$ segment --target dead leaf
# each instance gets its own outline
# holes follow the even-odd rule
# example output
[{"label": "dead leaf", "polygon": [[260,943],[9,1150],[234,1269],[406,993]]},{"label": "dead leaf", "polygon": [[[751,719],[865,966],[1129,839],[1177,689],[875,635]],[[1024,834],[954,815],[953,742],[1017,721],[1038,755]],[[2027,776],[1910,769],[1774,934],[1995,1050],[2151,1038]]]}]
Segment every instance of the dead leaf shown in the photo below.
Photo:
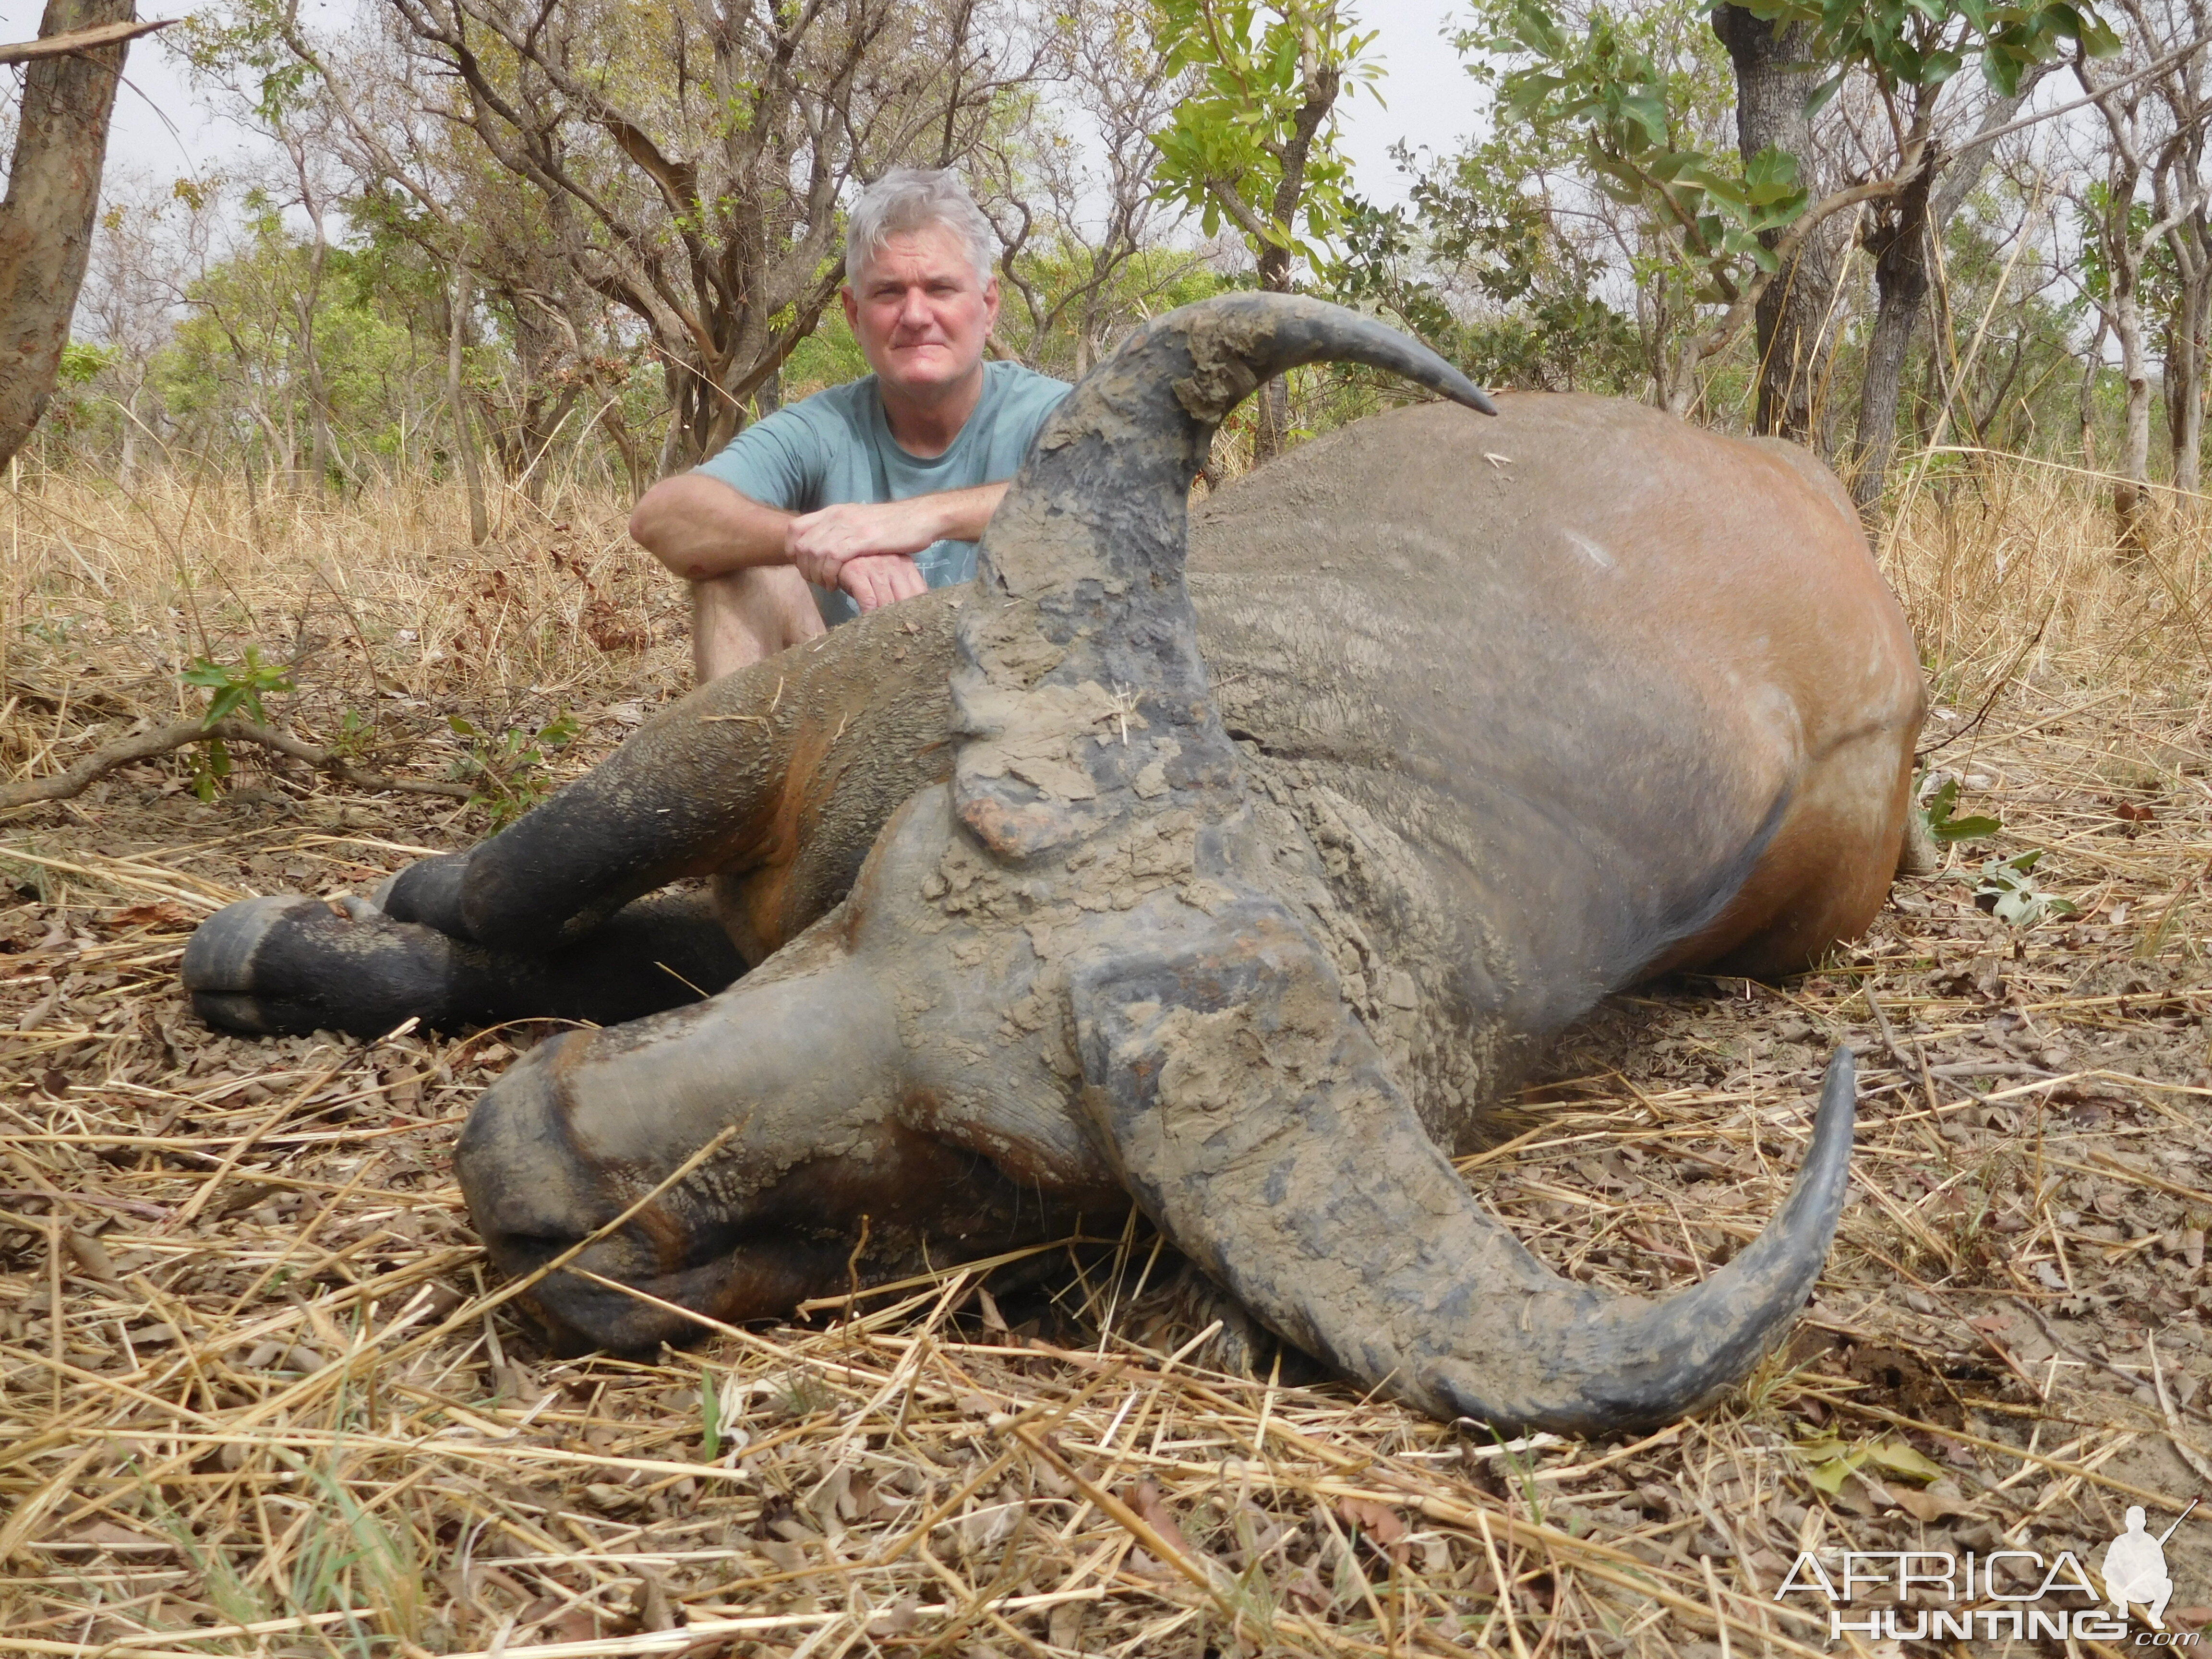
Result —
[{"label": "dead leaf", "polygon": [[1875,1498],[1869,1495],[1869,1488],[1881,1495],[1881,1502],[1885,1504],[1890,1502],[1887,1490],[1861,1474],[1856,1480],[1844,1480],[1829,1496],[1830,1504],[1861,1518],[1871,1518],[1877,1511],[1878,1505]]},{"label": "dead leaf", "polygon": [[1347,1498],[1338,1500],[1337,1515],[1348,1525],[1357,1528],[1388,1554],[1395,1566],[1403,1566],[1408,1558],[1408,1547],[1403,1541],[1408,1531],[1401,1517],[1390,1508],[1370,1500]]},{"label": "dead leaf", "polygon": [[164,901],[154,903],[132,905],[116,913],[111,919],[111,926],[118,929],[137,927],[156,927],[173,931],[191,931],[197,925],[197,919],[181,905],[173,902]]},{"label": "dead leaf", "polygon": [[1066,1650],[1075,1650],[1080,1640],[1086,1604],[1080,1601],[1066,1601],[1053,1607],[1048,1618],[1048,1639],[1052,1647]]},{"label": "dead leaf", "polygon": [[[88,1276],[112,1289],[122,1288],[113,1262],[103,1245],[91,1235],[73,1230],[66,1237],[67,1247],[81,1269]],[[175,1340],[173,1330],[167,1340]]]},{"label": "dead leaf", "polygon": [[640,1588],[636,1614],[641,1629],[649,1632],[667,1631],[676,1626],[665,1586],[654,1574],[640,1569],[637,1574]]},{"label": "dead leaf", "polygon": [[1364,1532],[1378,1544],[1386,1547],[1401,1540],[1407,1534],[1405,1523],[1395,1511],[1384,1505],[1366,1499],[1346,1498],[1339,1500],[1336,1508],[1340,1518],[1346,1523]]},{"label": "dead leaf", "polygon": [[1948,1516],[1965,1515],[1970,1512],[1970,1507],[1955,1491],[1948,1494],[1939,1490],[1940,1482],[1923,1491],[1900,1486],[1890,1488],[1890,1495],[1899,1505],[1922,1522],[1932,1522]]},{"label": "dead leaf", "polygon": [[1127,1501],[1143,1520],[1169,1544],[1188,1558],[1196,1554],[1181,1531],[1174,1513],[1166,1504],[1161,1490],[1155,1481],[1148,1477],[1139,1481],[1127,1495]]},{"label": "dead leaf", "polygon": [[544,1632],[555,1641],[583,1642],[591,1640],[599,1634],[597,1616],[590,1607],[574,1606],[544,1626]]},{"label": "dead leaf", "polygon": [[[867,1636],[878,1638],[907,1634],[919,1625],[918,1601],[910,1595],[901,1598],[891,1606],[872,1615],[866,1626]],[[1054,1619],[1057,1622],[1059,1610],[1055,1608]]]},{"label": "dead leaf", "polygon": [[975,1291],[985,1330],[995,1333],[1007,1333],[1009,1328],[1001,1313],[994,1298],[986,1288],[979,1285]]},{"label": "dead leaf", "polygon": [[750,1547],[783,1572],[796,1573],[805,1571],[810,1564],[808,1552],[801,1544],[772,1540],[763,1540],[753,1542]]},{"label": "dead leaf", "polygon": [[1326,1611],[1331,1604],[1331,1597],[1312,1565],[1308,1565],[1297,1575],[1283,1584],[1282,1590],[1285,1601],[1310,1613],[1320,1613]]}]

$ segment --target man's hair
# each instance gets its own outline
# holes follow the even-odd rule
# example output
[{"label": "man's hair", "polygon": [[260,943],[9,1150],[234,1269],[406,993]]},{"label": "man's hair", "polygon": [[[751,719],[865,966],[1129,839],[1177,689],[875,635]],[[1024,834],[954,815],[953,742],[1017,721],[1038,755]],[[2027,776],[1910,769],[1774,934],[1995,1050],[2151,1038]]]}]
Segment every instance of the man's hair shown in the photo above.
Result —
[{"label": "man's hair", "polygon": [[988,284],[991,277],[995,239],[990,225],[958,176],[951,171],[899,167],[864,188],[848,217],[846,248],[846,275],[850,282],[881,249],[889,236],[940,225],[954,233],[966,246],[979,283]]}]

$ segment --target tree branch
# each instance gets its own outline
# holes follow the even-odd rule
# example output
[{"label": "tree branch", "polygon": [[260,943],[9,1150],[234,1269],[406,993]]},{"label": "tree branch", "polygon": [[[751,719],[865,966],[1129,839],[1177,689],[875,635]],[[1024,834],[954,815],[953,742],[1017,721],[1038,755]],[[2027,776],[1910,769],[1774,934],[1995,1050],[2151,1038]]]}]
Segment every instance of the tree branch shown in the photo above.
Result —
[{"label": "tree branch", "polygon": [[23,63],[42,58],[63,56],[128,41],[172,26],[183,20],[174,18],[149,21],[119,22],[96,26],[27,41],[0,45],[0,64]]},{"label": "tree branch", "polygon": [[1921,159],[1915,155],[1894,177],[1856,185],[1837,192],[1808,208],[1779,238],[1772,250],[1777,265],[1774,272],[1763,270],[1746,285],[1716,325],[1691,343],[1692,361],[1703,362],[1725,349],[1752,317],[1760,298],[1778,271],[1788,269],[1796,254],[1819,225],[1837,213],[1866,201],[1897,194],[1918,170]]},{"label": "tree branch", "polygon": [[472,798],[471,788],[458,783],[394,777],[359,769],[331,750],[317,747],[288,732],[237,719],[224,719],[207,726],[198,720],[179,721],[108,743],[82,758],[64,771],[46,777],[0,785],[0,811],[76,797],[101,778],[128,764],[167,754],[196,743],[218,740],[269,748],[371,793],[389,791],[434,795],[465,801]]}]

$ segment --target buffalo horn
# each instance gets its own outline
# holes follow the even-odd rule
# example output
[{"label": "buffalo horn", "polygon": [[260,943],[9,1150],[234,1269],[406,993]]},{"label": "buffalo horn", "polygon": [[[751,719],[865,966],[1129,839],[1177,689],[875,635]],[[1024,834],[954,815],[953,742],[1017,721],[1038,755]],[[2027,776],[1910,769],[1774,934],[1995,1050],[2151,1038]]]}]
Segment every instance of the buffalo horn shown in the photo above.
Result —
[{"label": "buffalo horn", "polygon": [[1279,1334],[1359,1378],[1443,1417],[1588,1433],[1661,1424],[1708,1403],[1747,1374],[1810,1294],[1847,1190],[1856,1085],[1847,1049],[1829,1067],[1808,1155],[1784,1208],[1756,1241],[1696,1287],[1659,1304],[1607,1295],[1556,1276],[1486,1213],[1427,1135],[1382,1056],[1341,1000],[1334,968],[1294,911],[1224,854],[1245,820],[1235,752],[1213,709],[1183,580],[1187,495],[1219,421],[1247,392],[1289,367],[1324,359],[1350,359],[1399,372],[1477,410],[1489,401],[1433,355],[1369,319],[1310,301],[1251,294],[1189,307],[1152,323],[1065,400],[996,515],[984,543],[978,594],[962,616],[955,700],[955,811],[999,863],[1044,878],[1045,856],[1139,815],[1174,806],[1196,817],[1205,874],[1234,897],[1170,939],[1100,936],[1071,975],[1070,1006],[1085,1078],[1083,1103],[1130,1192],[1168,1237]]}]

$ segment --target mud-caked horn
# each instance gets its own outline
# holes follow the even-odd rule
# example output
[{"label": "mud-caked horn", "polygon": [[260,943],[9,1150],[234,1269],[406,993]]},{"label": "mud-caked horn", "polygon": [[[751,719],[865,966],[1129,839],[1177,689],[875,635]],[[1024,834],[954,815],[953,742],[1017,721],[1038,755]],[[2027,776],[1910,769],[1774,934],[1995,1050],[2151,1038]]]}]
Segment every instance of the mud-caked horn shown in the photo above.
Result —
[{"label": "mud-caked horn", "polygon": [[1559,1277],[1484,1212],[1420,1125],[1365,1033],[1340,1008],[1334,973],[1304,941],[1273,940],[1293,926],[1287,909],[1255,907],[1226,948],[1100,963],[1073,988],[1091,1111],[1131,1193],[1158,1224],[1259,1319],[1304,1349],[1439,1418],[1583,1434],[1655,1427],[1708,1406],[1743,1379],[1784,1334],[1817,1282],[1846,1193],[1856,1091],[1851,1052],[1840,1049],[1827,1071],[1808,1152],[1785,1206],[1755,1241],[1698,1285],[1658,1303],[1602,1293]]},{"label": "mud-caked horn", "polygon": [[958,627],[960,664],[954,675],[955,805],[959,818],[995,855],[1017,861],[1080,838],[1103,822],[1175,793],[1186,806],[1229,787],[1234,753],[1212,709],[1184,579],[1188,495],[1221,421],[1255,386],[1295,367],[1322,361],[1352,361],[1400,374],[1469,407],[1494,414],[1490,398],[1435,353],[1379,323],[1319,301],[1258,294],[1221,297],[1172,312],[1142,328],[1068,395],[1046,425],[981,542],[977,591]]},{"label": "mud-caked horn", "polygon": [[1213,708],[1184,580],[1187,495],[1218,422],[1250,390],[1292,365],[1333,358],[1389,368],[1480,410],[1489,400],[1434,355],[1371,320],[1314,301],[1253,294],[1207,301],[1157,319],[1074,391],[1048,426],[986,535],[978,586],[958,626],[953,799],[957,820],[1013,878],[1027,907],[1054,905],[1087,842],[1134,847],[1133,822],[1174,811],[1196,827],[1186,904],[1121,919],[1097,910],[1066,981],[1085,1112],[1130,1192],[1163,1231],[1279,1334],[1437,1416],[1588,1432],[1664,1422],[1707,1403],[1744,1376],[1788,1324],[1817,1279],[1845,1193],[1856,1086],[1847,1051],[1830,1067],[1808,1154],[1784,1208],[1758,1240],[1694,1290],[1658,1304],[1607,1295],[1557,1276],[1485,1213],[1431,1139],[1298,911],[1271,887],[1231,743]]}]

